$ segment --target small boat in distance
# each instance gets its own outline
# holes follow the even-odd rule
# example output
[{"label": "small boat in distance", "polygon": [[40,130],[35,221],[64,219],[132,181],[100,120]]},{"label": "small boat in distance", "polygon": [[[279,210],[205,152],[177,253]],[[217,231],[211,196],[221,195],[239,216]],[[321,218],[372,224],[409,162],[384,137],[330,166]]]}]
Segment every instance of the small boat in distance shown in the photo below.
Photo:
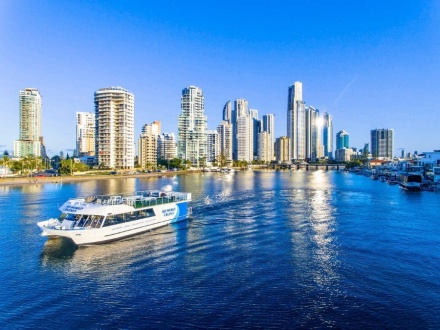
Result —
[{"label": "small boat in distance", "polygon": [[42,232],[41,236],[56,237],[65,237],[70,239],[77,245],[99,244],[120,239],[137,234],[172,223],[187,219],[191,213],[191,208],[187,206],[191,198],[191,193],[177,192],[145,191],[140,191],[133,195],[124,196],[120,195],[90,196],[85,198],[72,198],[65,202],[59,209],[61,213],[60,217],[42,221],[37,223]]}]

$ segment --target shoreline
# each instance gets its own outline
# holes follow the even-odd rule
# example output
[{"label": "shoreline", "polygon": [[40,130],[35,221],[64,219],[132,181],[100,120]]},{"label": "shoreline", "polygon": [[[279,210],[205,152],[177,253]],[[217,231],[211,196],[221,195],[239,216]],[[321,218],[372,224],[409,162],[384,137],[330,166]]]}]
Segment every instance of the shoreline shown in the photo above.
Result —
[{"label": "shoreline", "polygon": [[66,183],[93,180],[117,179],[134,178],[141,178],[165,176],[170,176],[186,174],[191,173],[195,173],[195,171],[183,170],[182,171],[164,172],[145,173],[135,174],[104,175],[80,175],[52,177],[12,177],[0,178],[0,186],[19,186],[34,185],[52,183]]}]

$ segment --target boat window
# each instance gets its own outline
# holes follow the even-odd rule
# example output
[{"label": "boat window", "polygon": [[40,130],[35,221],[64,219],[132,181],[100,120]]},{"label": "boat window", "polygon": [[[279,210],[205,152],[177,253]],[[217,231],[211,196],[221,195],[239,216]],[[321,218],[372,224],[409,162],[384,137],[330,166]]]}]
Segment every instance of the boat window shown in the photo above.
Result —
[{"label": "boat window", "polygon": [[145,210],[141,210],[139,211],[140,215],[140,218],[146,218],[155,216],[155,214],[153,210],[154,209],[143,209]]},{"label": "boat window", "polygon": [[114,220],[115,224],[123,223],[125,221],[124,216],[124,214],[118,214],[114,216]]},{"label": "boat window", "polygon": [[114,215],[108,215],[104,223],[103,227],[110,226],[114,224]]},{"label": "boat window", "polygon": [[103,220],[104,218],[103,216],[93,215],[91,218],[90,226],[93,228],[100,228]]},{"label": "boat window", "polygon": [[136,210],[135,212],[131,212],[126,214],[125,217],[126,215],[126,221],[133,221],[139,219],[138,214],[138,213]]}]

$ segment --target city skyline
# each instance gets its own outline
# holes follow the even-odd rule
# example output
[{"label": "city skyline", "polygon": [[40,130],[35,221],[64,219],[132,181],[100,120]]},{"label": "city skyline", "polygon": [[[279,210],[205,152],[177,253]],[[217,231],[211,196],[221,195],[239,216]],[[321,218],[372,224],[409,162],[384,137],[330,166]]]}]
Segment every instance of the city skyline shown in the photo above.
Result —
[{"label": "city skyline", "polygon": [[[438,47],[440,7],[438,3],[391,2],[370,2],[366,4],[338,3],[302,4],[283,2],[269,8],[262,4],[226,2],[183,15],[185,4],[99,3],[79,2],[73,5],[42,1],[37,8],[25,3],[4,2],[0,3],[0,59],[2,76],[0,87],[2,128],[0,132],[0,150],[11,150],[18,135],[19,118],[18,93],[25,88],[37,88],[43,97],[42,118],[42,133],[49,156],[75,148],[75,128],[73,124],[76,112],[93,112],[93,93],[104,86],[123,86],[136,96],[135,135],[139,135],[142,125],[156,120],[162,122],[162,132],[177,133],[177,121],[180,111],[180,90],[185,86],[196,85],[203,89],[209,130],[216,129],[222,118],[222,110],[226,101],[242,98],[248,100],[250,108],[275,115],[275,138],[286,135],[286,88],[299,80],[307,87],[303,96],[307,105],[331,114],[334,122],[333,132],[350,131],[350,145],[359,149],[369,142],[370,129],[385,127],[394,128],[395,156],[399,148],[404,148],[406,152],[431,151],[439,147],[433,138],[440,115],[434,108],[440,99],[436,90],[439,83]],[[310,18],[301,30],[290,22],[293,10],[301,16]],[[117,52],[110,51],[123,41],[126,45]],[[412,134],[417,129],[417,138]]]}]

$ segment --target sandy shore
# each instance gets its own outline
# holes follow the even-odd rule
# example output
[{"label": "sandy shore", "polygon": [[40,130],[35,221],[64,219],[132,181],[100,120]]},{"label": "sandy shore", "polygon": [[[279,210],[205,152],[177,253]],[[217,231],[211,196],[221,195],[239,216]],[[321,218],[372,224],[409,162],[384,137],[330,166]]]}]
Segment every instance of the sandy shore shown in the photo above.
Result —
[{"label": "sandy shore", "polygon": [[26,185],[30,185],[50,183],[62,183],[93,180],[123,179],[128,178],[141,178],[145,177],[166,176],[171,176],[185,174],[194,172],[190,171],[174,171],[172,172],[158,172],[150,173],[132,174],[110,175],[81,175],[54,177],[12,177],[0,178],[0,186]]}]

